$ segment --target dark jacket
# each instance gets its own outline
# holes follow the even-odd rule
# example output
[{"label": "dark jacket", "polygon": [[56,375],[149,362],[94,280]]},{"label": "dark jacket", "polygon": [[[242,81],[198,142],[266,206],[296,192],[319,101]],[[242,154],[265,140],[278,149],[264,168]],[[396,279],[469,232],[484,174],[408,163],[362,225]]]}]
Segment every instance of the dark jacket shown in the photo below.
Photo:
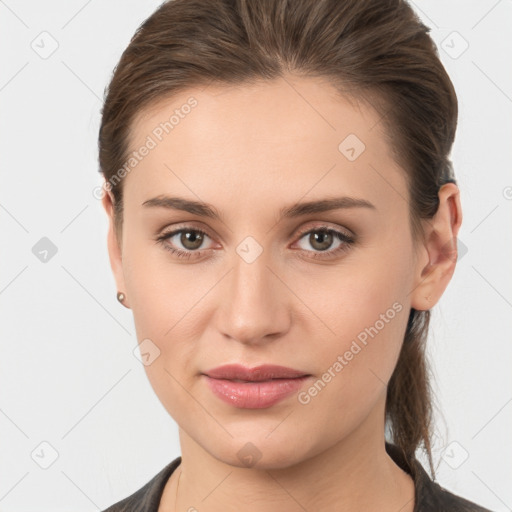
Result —
[{"label": "dark jacket", "polygon": [[[491,512],[491,511],[450,492],[432,480],[418,460],[415,460],[412,468],[408,466],[400,452],[395,445],[386,442],[386,450],[395,463],[412,476],[415,483],[415,501],[414,512]],[[181,456],[171,462],[150,480],[147,484],[131,495],[108,508],[104,512],[157,512],[160,500],[166,483],[172,473],[181,463]]]}]

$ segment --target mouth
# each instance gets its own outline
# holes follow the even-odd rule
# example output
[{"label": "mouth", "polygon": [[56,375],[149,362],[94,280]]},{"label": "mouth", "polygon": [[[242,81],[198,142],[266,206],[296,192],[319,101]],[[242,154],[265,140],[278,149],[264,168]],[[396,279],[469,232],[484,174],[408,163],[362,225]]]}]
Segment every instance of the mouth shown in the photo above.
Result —
[{"label": "mouth", "polygon": [[250,369],[237,365],[226,365],[214,369],[202,374],[210,390],[213,394],[225,403],[241,409],[259,409],[268,408],[283,400],[299,390],[303,386],[304,382],[310,379],[313,375],[294,369],[272,365],[264,365]]},{"label": "mouth", "polygon": [[261,382],[275,380],[300,378],[308,376],[312,376],[309,373],[299,370],[283,366],[266,364],[250,368],[239,364],[227,364],[209,370],[203,373],[210,378],[228,380],[235,382]]},{"label": "mouth", "polygon": [[[223,379],[226,380],[230,380],[231,382],[240,383],[252,383],[267,382],[283,380],[291,380],[283,377],[280,378],[264,379],[258,380],[260,379],[251,380],[231,379]],[[302,377],[303,376],[299,377],[295,377],[292,379],[297,379]]]}]

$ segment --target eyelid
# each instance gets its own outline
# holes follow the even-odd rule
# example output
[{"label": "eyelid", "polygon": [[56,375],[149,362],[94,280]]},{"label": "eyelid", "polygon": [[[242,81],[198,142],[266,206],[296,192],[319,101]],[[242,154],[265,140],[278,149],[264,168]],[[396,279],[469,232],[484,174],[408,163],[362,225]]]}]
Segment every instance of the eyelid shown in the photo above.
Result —
[{"label": "eyelid", "polygon": [[[355,238],[355,234],[350,230],[348,228],[332,224],[326,221],[311,221],[317,223],[312,225],[310,224],[300,228],[294,232],[296,237],[305,235],[312,231],[332,229],[336,231],[340,231],[349,238]],[[205,233],[212,241],[214,238],[207,227],[199,226],[194,223],[196,221],[190,221],[188,222],[180,223],[171,227],[161,229],[159,237],[167,236],[186,229],[195,230]]]},{"label": "eyelid", "polygon": [[214,239],[215,238],[210,231],[210,229],[203,224],[195,221],[191,221],[187,222],[184,222],[165,227],[158,231],[161,235],[160,236],[167,235],[181,231],[190,230],[198,231],[207,234],[210,238]]},{"label": "eyelid", "polygon": [[296,236],[302,236],[309,233],[313,231],[326,230],[332,230],[340,232],[349,238],[355,238],[355,234],[350,230],[344,227],[338,225],[334,225],[328,222],[317,221],[317,224],[308,226],[303,228],[302,227],[296,232]]},{"label": "eyelid", "polygon": [[[214,241],[215,237],[211,235],[208,229],[204,227],[200,227],[191,222],[171,226],[173,227],[165,228],[157,235],[156,239],[166,241],[173,237],[177,234],[181,232],[187,231],[195,231],[204,234],[210,238],[210,240]],[[192,253],[197,253],[205,251],[210,249],[201,249],[194,251],[188,251]]]},{"label": "eyelid", "polygon": [[[311,254],[310,258],[327,259],[331,256],[334,257],[348,245],[352,245],[356,240],[356,235],[350,230],[344,227],[337,225],[331,225],[331,223],[324,221],[317,221],[312,226],[311,224],[300,228],[295,232],[293,245],[299,242],[304,236],[313,232],[321,232],[321,231],[333,233],[343,244],[337,248],[325,251],[325,256],[322,256],[323,252],[309,251],[301,250]],[[156,238],[156,241],[164,245],[165,249],[175,253],[184,253],[189,258],[199,257],[211,248],[199,249],[194,251],[185,249],[166,247],[166,242],[182,231],[195,231],[208,236],[213,242],[215,238],[210,234],[209,229],[203,227],[199,227],[192,221],[189,222],[181,223],[168,228],[164,228]]]}]

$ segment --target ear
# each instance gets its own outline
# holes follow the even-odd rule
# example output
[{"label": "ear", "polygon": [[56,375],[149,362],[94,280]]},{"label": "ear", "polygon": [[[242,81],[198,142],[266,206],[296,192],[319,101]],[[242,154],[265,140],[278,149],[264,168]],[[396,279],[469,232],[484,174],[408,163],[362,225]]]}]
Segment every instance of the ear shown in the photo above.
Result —
[{"label": "ear", "polygon": [[411,306],[417,310],[428,310],[440,299],[453,275],[457,260],[457,236],[462,220],[462,214],[459,189],[454,183],[447,183],[441,187],[438,194],[439,200],[438,210],[433,218],[422,221],[425,237],[422,245],[418,251],[418,255],[414,289],[411,293]]},{"label": "ear", "polygon": [[110,190],[107,190],[102,199],[102,204],[107,214],[109,221],[109,225],[107,237],[107,243],[110,263],[118,291],[124,292],[125,296],[123,303],[124,306],[129,308],[128,296],[127,298],[122,263],[122,252],[120,242],[117,237],[114,221],[114,198]]}]

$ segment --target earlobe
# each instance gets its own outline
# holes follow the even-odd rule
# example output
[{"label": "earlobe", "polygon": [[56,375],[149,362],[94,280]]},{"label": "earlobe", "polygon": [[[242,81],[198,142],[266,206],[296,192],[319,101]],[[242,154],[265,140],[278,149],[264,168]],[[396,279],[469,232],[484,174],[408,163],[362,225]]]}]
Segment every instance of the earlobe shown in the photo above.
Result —
[{"label": "earlobe", "polygon": [[437,303],[444,292],[454,272],[457,260],[457,236],[462,220],[462,214],[459,189],[454,183],[447,183],[441,187],[438,194],[439,204],[436,214],[430,219],[423,221],[424,230],[425,234],[422,251],[425,257],[421,262],[419,258],[416,274],[415,286],[411,294],[411,306],[417,310],[427,310]]},{"label": "earlobe", "polygon": [[[107,190],[102,199],[102,204],[107,214],[109,224],[107,236],[107,244],[110,263],[117,288],[117,296],[119,301],[126,307],[129,308],[128,300],[126,296],[124,277],[122,262],[122,251],[116,232],[114,220],[114,198],[110,190]],[[121,293],[123,297],[123,301],[119,299]]]}]

